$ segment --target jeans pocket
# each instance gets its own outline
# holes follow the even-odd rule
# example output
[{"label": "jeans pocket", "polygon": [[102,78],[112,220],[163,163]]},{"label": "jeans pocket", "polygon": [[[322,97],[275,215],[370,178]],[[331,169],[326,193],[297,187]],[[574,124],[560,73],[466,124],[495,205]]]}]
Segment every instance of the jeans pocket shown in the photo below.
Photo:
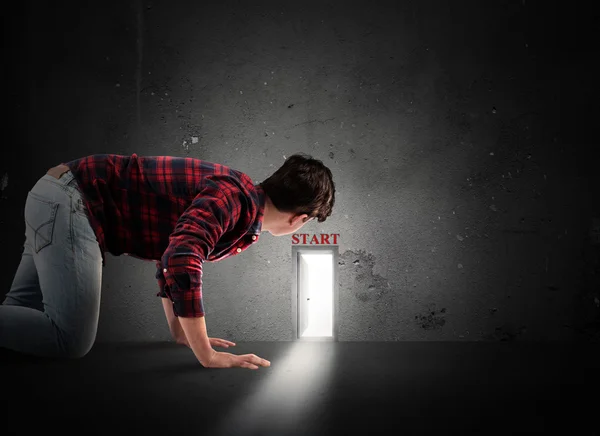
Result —
[{"label": "jeans pocket", "polygon": [[52,243],[55,220],[58,207],[58,203],[52,202],[42,198],[31,192],[29,192],[26,202],[24,215],[27,228],[34,250],[37,253]]}]

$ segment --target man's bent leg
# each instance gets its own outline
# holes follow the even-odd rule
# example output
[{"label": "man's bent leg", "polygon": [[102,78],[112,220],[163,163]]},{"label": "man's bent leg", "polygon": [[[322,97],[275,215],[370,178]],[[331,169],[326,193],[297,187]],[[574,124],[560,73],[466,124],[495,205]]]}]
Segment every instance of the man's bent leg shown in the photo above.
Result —
[{"label": "man's bent leg", "polygon": [[32,250],[29,244],[25,244],[20,263],[12,283],[11,289],[6,296],[2,304],[6,305],[21,306],[43,311],[42,295],[37,272],[33,258]]},{"label": "man's bent leg", "polygon": [[80,357],[86,354],[94,343],[98,321],[100,301],[102,262],[101,252],[87,217],[87,212],[70,171],[58,180],[48,175],[39,180],[28,196],[25,209],[26,241],[31,250],[43,298],[43,313],[33,308],[5,304],[0,307],[0,346],[33,355],[55,357]]}]

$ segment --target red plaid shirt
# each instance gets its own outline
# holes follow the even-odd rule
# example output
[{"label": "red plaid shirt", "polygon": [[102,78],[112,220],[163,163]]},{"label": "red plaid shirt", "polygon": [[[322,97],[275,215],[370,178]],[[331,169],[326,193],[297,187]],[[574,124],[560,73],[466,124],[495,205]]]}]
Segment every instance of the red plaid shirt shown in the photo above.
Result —
[{"label": "red plaid shirt", "polygon": [[159,290],[158,296],[169,298],[173,303],[174,314],[183,317],[198,317],[204,315],[202,292],[202,266],[204,261],[218,261],[241,252],[259,240],[263,220],[265,196],[261,187],[255,186],[250,177],[243,173],[222,165],[198,159],[163,156],[145,157],[105,154],[89,156],[66,163],[78,182],[88,209],[90,222],[98,240],[104,261],[104,253],[108,252],[116,256],[124,254],[143,259],[156,261]]}]

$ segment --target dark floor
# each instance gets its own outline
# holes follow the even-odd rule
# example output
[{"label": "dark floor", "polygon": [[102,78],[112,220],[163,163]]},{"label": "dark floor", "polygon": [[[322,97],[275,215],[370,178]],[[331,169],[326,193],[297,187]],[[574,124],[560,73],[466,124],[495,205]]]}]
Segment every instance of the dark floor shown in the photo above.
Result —
[{"label": "dark floor", "polygon": [[241,343],[230,350],[238,354],[253,353],[272,361],[272,367],[255,371],[243,369],[206,369],[200,366],[187,348],[170,343],[98,344],[83,360],[55,361],[28,358],[1,350],[3,434],[24,434],[52,429],[65,433],[98,434],[124,430],[139,434],[264,435],[395,434],[464,434],[469,431],[487,435],[530,434],[594,435],[598,428],[599,376],[600,361],[597,346],[580,344],[506,342],[436,343],[262,343]]}]

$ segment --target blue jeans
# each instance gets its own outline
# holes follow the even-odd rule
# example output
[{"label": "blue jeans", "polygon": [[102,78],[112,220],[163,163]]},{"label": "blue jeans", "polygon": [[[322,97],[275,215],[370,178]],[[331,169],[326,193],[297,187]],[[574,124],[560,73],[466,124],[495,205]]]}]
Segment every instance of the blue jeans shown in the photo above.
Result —
[{"label": "blue jeans", "polygon": [[88,219],[88,214],[76,181],[70,171],[65,173],[58,179],[50,175],[44,175],[29,192],[24,211],[25,225],[25,241],[22,257],[10,290],[0,308],[0,346],[26,354],[48,357],[82,357],[91,349],[96,337],[99,314],[102,273],[102,257],[99,245]]}]

